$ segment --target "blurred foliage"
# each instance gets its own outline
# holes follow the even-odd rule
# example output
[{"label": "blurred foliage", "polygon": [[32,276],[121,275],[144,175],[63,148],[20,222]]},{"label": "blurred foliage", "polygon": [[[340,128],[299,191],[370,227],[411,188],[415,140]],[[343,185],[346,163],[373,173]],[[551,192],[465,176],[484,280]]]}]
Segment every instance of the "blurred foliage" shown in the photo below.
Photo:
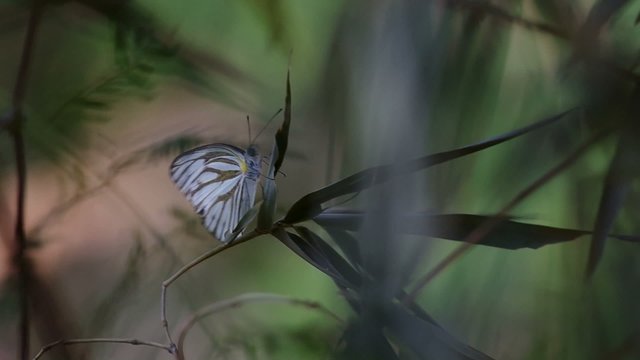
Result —
[{"label": "blurred foliage", "polygon": [[[42,341],[56,337],[99,336],[108,330],[122,336],[142,326],[163,277],[201,250],[211,247],[209,235],[198,226],[195,215],[174,207],[169,211],[178,226],[168,233],[160,232],[142,208],[120,191],[114,180],[132,169],[144,167],[208,140],[202,132],[171,134],[116,158],[101,172],[85,159],[100,125],[112,122],[113,109],[149,100],[168,87],[177,87],[246,112],[269,113],[286,92],[284,122],[276,135],[263,190],[263,203],[241,222],[242,228],[257,216],[257,229],[231,247],[268,232],[292,251],[287,255],[252,241],[255,250],[216,257],[222,264],[198,270],[177,290],[181,308],[173,316],[183,316],[229,293],[251,291],[242,280],[292,293],[306,292],[339,309],[348,323],[338,328],[327,319],[295,321],[290,313],[266,312],[265,325],[253,326],[256,317],[243,313],[238,319],[199,323],[196,354],[213,358],[257,358],[478,359],[633,359],[639,357],[638,262],[638,163],[640,155],[639,43],[640,2],[631,0],[567,1],[535,0],[503,1],[448,0],[432,1],[319,2],[274,0],[173,2],[169,1],[86,0],[46,2],[24,106],[29,166],[66,174],[62,182],[74,182],[76,193],[62,201],[29,232],[35,253],[48,245],[43,229],[104,187],[126,204],[142,231],[131,236],[129,253],[100,294],[84,295],[34,279],[35,330]],[[0,71],[0,109],[7,115],[30,1],[10,1],[0,4],[0,31],[7,56]],[[327,153],[326,173],[331,184],[306,194],[282,176],[296,150],[310,154]],[[6,175],[13,165],[11,140],[5,135],[0,139],[0,165]],[[304,143],[303,133],[326,129],[326,146],[317,149]],[[9,280],[2,286],[2,309],[14,308],[16,300]],[[62,358],[117,353],[99,349],[51,353]],[[93,304],[92,315],[70,308],[76,295]],[[289,55],[293,80],[283,90],[281,77]],[[13,323],[15,314],[2,310],[2,325]],[[473,253],[443,261],[451,251],[469,252]],[[214,292],[201,284],[229,282]],[[307,265],[328,277],[310,278]],[[283,204],[284,193],[298,201]],[[142,356],[163,358],[151,351]],[[326,292],[329,280],[336,287]],[[149,237],[153,246],[142,246]]]}]

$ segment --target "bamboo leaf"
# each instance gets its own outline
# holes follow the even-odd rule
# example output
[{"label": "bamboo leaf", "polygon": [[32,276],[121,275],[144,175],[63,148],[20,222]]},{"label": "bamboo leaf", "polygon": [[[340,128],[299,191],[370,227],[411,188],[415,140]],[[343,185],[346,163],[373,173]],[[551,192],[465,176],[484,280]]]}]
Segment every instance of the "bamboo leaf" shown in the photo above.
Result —
[{"label": "bamboo leaf", "polygon": [[362,258],[357,239],[350,234],[346,231],[342,229],[335,227],[325,226],[324,228],[325,230],[333,240],[342,252],[355,267],[361,269],[362,267]]},{"label": "bamboo leaf", "polygon": [[[477,244],[511,250],[526,248],[536,249],[543,246],[575,240],[581,236],[590,234],[590,231],[554,227],[518,222],[506,219]],[[435,214],[424,212],[414,212],[402,216],[398,227],[403,233],[440,238],[457,241],[463,241],[475,229],[493,216],[487,215],[461,214]],[[326,228],[336,228],[349,231],[355,231],[359,229],[364,219],[365,213],[357,211],[329,211],[315,217],[314,221]],[[610,234],[611,237],[626,241],[640,243],[640,236]]]},{"label": "bamboo leaf", "polygon": [[374,167],[359,172],[330,185],[306,195],[293,204],[283,220],[283,222],[291,224],[307,220],[322,212],[324,203],[335,198],[364,190],[372,186],[388,180],[396,176],[400,176],[442,163],[450,161],[494,146],[556,122],[573,110],[569,110],[554,116],[536,122],[532,124],[468,146],[429,155],[398,164]]},{"label": "bamboo leaf", "polygon": [[319,253],[325,258],[335,274],[339,274],[340,277],[349,285],[348,288],[358,288],[361,284],[362,281],[361,276],[346,260],[327,243],[324,240],[307,228],[302,226],[296,226],[295,229],[298,234],[303,238]]},{"label": "bamboo leaf", "polygon": [[277,156],[275,164],[275,173],[277,173],[281,166],[284,160],[288,145],[288,141],[289,131],[291,119],[291,98],[290,75],[289,69],[287,73],[286,86],[285,108],[284,111],[284,120],[281,126],[275,135],[277,148],[278,148]]},{"label": "bamboo leaf", "polygon": [[432,359],[489,360],[493,358],[463,343],[456,339],[442,328],[434,325],[410,314],[407,310],[396,305],[392,305],[387,308],[387,315],[385,324],[390,333],[399,343],[409,348],[421,359]]},{"label": "bamboo leaf", "polygon": [[587,276],[591,276],[595,271],[604,251],[605,244],[606,240],[626,196],[630,188],[630,179],[619,178],[616,170],[612,166],[604,184],[592,237],[586,272]]},{"label": "bamboo leaf", "polygon": [[341,287],[347,287],[348,285],[342,277],[333,270],[332,264],[315,248],[304,239],[296,234],[286,231],[281,228],[276,228],[270,233],[274,236],[297,255],[330,277]]},{"label": "bamboo leaf", "polygon": [[632,185],[640,176],[640,169],[637,162],[640,157],[640,144],[638,140],[640,136],[640,125],[637,121],[640,117],[640,87],[637,87],[630,99],[630,107],[622,123],[619,139],[604,182],[597,215],[594,226],[592,239],[586,269],[586,276],[590,277],[595,271],[604,251],[607,238],[630,190]]}]

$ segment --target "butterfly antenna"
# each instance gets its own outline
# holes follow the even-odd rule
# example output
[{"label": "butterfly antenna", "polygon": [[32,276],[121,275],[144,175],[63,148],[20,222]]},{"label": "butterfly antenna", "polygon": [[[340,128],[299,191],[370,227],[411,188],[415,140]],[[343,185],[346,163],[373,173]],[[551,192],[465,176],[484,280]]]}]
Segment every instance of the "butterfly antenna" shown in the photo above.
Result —
[{"label": "butterfly antenna", "polygon": [[262,128],[258,134],[251,140],[251,143],[253,143],[262,133],[277,116],[282,112],[282,108],[281,108],[276,111],[276,112],[268,121]]}]

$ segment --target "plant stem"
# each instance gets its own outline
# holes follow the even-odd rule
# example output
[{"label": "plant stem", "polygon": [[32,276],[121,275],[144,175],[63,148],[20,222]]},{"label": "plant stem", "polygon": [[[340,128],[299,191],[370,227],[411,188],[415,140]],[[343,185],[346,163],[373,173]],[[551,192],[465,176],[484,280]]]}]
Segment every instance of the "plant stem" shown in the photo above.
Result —
[{"label": "plant stem", "polygon": [[35,356],[32,360],[37,360],[45,353],[54,348],[58,346],[74,345],[78,344],[97,343],[120,343],[134,345],[139,345],[152,347],[162,349],[166,351],[171,353],[171,349],[165,345],[159,343],[147,341],[140,340],[131,338],[88,338],[86,339],[78,339],[60,340],[49,344],[43,347]]},{"label": "plant stem", "polygon": [[162,283],[161,290],[161,323],[173,354],[179,351],[172,339],[166,315],[166,296],[167,288],[175,281],[185,273],[192,268],[215,255],[223,251],[240,244],[252,239],[260,235],[268,233],[270,229],[264,232],[255,230],[229,243],[217,247],[201,255],[183,267]]},{"label": "plant stem", "polygon": [[20,312],[18,330],[19,345],[18,358],[24,360],[29,359],[29,294],[30,264],[26,256],[26,238],[24,225],[26,182],[27,177],[25,147],[23,129],[23,105],[28,79],[37,28],[40,20],[42,10],[40,2],[36,1],[32,6],[25,37],[19,66],[12,96],[12,108],[10,124],[8,128],[13,139],[17,177],[17,197],[13,262],[18,273],[19,311]]},{"label": "plant stem", "polygon": [[281,303],[293,306],[299,306],[322,313],[333,319],[340,324],[345,323],[340,317],[326,308],[321,304],[317,302],[308,300],[300,299],[282,295],[266,293],[247,293],[213,303],[200,309],[183,322],[180,328],[177,347],[179,360],[185,360],[184,355],[184,342],[191,327],[204,317],[232,308],[237,308],[250,303],[266,302],[273,303]]},{"label": "plant stem", "polygon": [[29,356],[29,293],[30,265],[28,260],[25,255],[26,251],[26,242],[24,226],[24,203],[26,188],[26,164],[24,152],[24,141],[22,132],[19,125],[13,132],[16,162],[16,168],[18,179],[17,204],[17,210],[15,226],[15,238],[14,242],[15,246],[13,262],[18,272],[19,312],[20,312],[18,329],[19,339],[19,348],[18,359],[27,359]]}]

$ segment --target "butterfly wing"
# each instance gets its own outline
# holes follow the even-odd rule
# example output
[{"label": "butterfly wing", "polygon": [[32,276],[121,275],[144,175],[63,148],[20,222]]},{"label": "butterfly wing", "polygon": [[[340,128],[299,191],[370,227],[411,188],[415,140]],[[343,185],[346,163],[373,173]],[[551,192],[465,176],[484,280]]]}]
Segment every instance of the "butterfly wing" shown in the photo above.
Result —
[{"label": "butterfly wing", "polygon": [[223,144],[214,144],[200,147],[183,153],[174,160],[170,168],[171,178],[202,218],[203,225],[220,241],[226,242],[229,235],[234,229],[243,215],[252,207],[255,200],[255,192],[257,184],[257,177],[249,170],[244,151],[234,146]]}]

